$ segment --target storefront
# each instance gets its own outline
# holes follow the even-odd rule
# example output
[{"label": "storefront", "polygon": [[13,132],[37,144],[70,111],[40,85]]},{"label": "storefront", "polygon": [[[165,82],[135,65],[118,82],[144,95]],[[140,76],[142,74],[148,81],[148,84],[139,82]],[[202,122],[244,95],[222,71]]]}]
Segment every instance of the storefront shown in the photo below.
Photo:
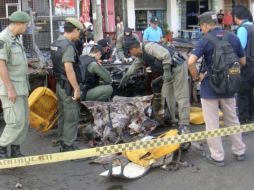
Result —
[{"label": "storefront", "polygon": [[192,0],[188,0],[184,3],[186,3],[186,17],[185,15],[186,23],[185,28],[189,29],[193,28],[190,26],[197,25],[198,25],[198,16],[203,13],[209,10],[209,4],[208,0],[197,0],[199,1]]},{"label": "storefront", "polygon": [[166,21],[166,13],[167,1],[165,0],[155,0],[157,1],[151,0],[138,0],[140,1],[135,1],[135,17],[136,15],[135,22],[135,27],[137,31],[142,31],[146,29],[149,24],[150,19],[153,17],[157,17],[160,22],[160,25],[163,25]]}]

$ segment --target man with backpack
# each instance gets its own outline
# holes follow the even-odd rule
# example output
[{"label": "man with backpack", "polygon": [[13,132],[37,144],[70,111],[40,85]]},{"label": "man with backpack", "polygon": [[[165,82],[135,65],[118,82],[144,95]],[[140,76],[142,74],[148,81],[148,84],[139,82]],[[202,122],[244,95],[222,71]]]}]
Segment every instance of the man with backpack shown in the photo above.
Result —
[{"label": "man with backpack", "polygon": [[[199,41],[198,41],[189,58],[188,62],[190,74],[195,81],[201,82],[201,87],[200,91],[202,108],[206,125],[206,130],[213,130],[219,128],[219,108],[222,109],[225,126],[235,126],[239,125],[239,121],[236,112],[235,94],[239,88],[240,78],[240,64],[243,65],[246,63],[244,53],[239,40],[234,34],[221,29],[218,25],[217,16],[215,12],[206,12],[199,16],[201,29],[205,36]],[[221,138],[219,137],[206,139],[211,155],[207,157],[207,161],[215,165],[220,167],[225,165],[224,158],[224,152]],[[231,135],[232,145],[232,151],[237,161],[243,161],[245,158],[245,145],[242,139],[241,133],[237,134]],[[204,56],[205,63],[200,74],[196,67],[196,61],[202,56]]]},{"label": "man with backpack", "polygon": [[241,76],[242,78],[240,91],[238,92],[237,101],[238,113],[239,119],[241,124],[245,124],[249,122],[254,122],[254,98],[253,94],[254,82],[254,27],[252,22],[252,15],[248,8],[241,5],[238,5],[234,7],[232,12],[234,21],[238,26],[237,31],[237,35],[240,40],[242,46],[244,50],[246,58],[246,66],[241,68]]}]

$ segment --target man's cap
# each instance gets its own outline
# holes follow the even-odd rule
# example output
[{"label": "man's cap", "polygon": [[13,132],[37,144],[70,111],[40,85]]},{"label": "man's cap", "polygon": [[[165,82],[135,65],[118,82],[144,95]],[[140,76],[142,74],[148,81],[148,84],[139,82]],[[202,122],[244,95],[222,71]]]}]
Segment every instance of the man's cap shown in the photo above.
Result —
[{"label": "man's cap", "polygon": [[108,47],[109,45],[109,41],[106,39],[102,39],[98,41],[97,44],[103,47],[104,49],[104,47]]},{"label": "man's cap", "polygon": [[213,23],[217,23],[218,21],[216,12],[210,11],[204,13],[199,16],[199,24],[208,23],[206,24]]},{"label": "man's cap", "polygon": [[78,29],[83,30],[84,28],[82,24],[78,19],[69,17],[68,19],[67,17],[65,21],[70,23],[76,27]]},{"label": "man's cap", "polygon": [[127,27],[127,28],[124,29],[124,34],[127,35],[131,35],[132,33],[132,29]]},{"label": "man's cap", "polygon": [[154,17],[153,16],[150,20],[151,23],[158,23],[159,22],[158,18]]},{"label": "man's cap", "polygon": [[29,15],[25,12],[21,11],[16,11],[12,13],[9,18],[10,21],[15,22],[26,23],[31,21],[31,19]]},{"label": "man's cap", "polygon": [[96,49],[100,51],[101,53],[102,55],[104,51],[103,52],[103,47],[101,45],[95,44],[92,48],[93,50]]},{"label": "man's cap", "polygon": [[124,46],[128,52],[130,50],[133,44],[140,43],[138,41],[134,40],[129,40],[131,41],[126,41],[124,44]]}]

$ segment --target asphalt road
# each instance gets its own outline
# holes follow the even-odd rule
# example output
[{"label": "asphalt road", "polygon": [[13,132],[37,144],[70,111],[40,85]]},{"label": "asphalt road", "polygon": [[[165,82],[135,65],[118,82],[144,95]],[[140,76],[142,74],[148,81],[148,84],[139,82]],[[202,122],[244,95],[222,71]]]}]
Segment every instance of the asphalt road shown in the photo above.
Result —
[{"label": "asphalt road", "polygon": [[[176,171],[168,171],[158,168],[153,169],[145,176],[137,180],[110,179],[98,176],[108,166],[89,164],[90,160],[83,160],[69,161],[53,164],[25,167],[21,168],[0,170],[0,190],[12,190],[17,189],[15,184],[20,183],[23,190],[158,190],[245,190],[254,190],[254,177],[254,131],[244,135],[244,140],[247,145],[247,159],[243,162],[237,162],[231,153],[230,142],[229,137],[222,138],[226,154],[226,166],[222,168],[207,163],[204,158],[193,149],[183,155],[182,159],[190,165],[190,167],[183,167]],[[51,131],[50,133],[43,135],[37,132],[33,129],[30,129],[26,142],[22,147],[24,154],[29,155],[58,152],[59,147],[52,147],[51,141],[56,138],[56,131]],[[200,126],[194,126],[193,130],[203,130],[204,128]],[[85,142],[77,142],[82,147],[86,147]]]}]

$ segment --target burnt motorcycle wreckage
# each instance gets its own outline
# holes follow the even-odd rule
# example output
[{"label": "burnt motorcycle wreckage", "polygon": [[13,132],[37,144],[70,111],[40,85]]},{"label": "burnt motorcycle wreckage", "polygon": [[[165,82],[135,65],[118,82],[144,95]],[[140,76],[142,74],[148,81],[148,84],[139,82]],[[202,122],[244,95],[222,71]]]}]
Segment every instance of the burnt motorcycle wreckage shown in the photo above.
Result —
[{"label": "burnt motorcycle wreckage", "polygon": [[[152,107],[153,96],[152,83],[153,79],[159,77],[148,68],[142,67],[141,66],[135,74],[131,75],[128,81],[124,87],[119,88],[120,81],[130,66],[130,64],[115,62],[115,64],[102,64],[110,73],[113,80],[112,81],[113,92],[112,99],[107,102],[82,102],[81,117],[82,128],[80,128],[80,134],[90,140],[90,145],[95,146],[109,144],[114,144],[122,142],[127,142],[142,138],[146,135],[150,135],[155,128],[170,121],[170,114],[166,105],[164,105],[165,110],[164,117],[164,121],[161,122],[155,119]],[[189,45],[187,46],[177,43],[176,46],[181,49],[181,53],[185,58],[192,47]],[[82,116],[87,119],[82,120]],[[90,123],[87,123],[88,119],[89,118]]]}]

